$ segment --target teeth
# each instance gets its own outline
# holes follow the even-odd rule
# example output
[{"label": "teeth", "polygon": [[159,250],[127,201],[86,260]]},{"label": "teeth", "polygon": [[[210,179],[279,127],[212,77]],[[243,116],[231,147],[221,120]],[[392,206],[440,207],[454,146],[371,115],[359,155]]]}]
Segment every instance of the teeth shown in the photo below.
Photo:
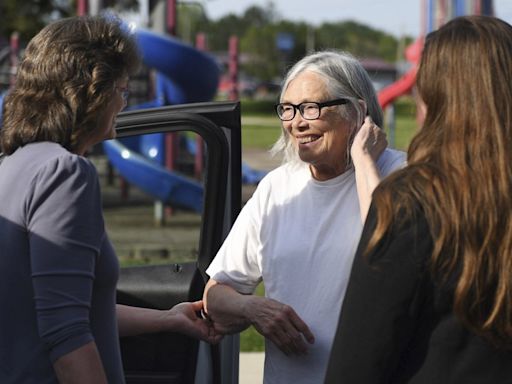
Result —
[{"label": "teeth", "polygon": [[300,144],[304,144],[312,142],[318,139],[320,137],[316,136],[305,136],[303,137],[298,137],[297,140]]}]

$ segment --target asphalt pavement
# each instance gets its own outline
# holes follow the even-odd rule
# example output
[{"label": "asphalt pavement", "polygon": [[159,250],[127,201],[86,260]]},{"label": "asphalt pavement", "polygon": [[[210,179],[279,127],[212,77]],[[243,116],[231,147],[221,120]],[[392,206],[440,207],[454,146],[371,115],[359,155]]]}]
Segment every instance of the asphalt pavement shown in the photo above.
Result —
[{"label": "asphalt pavement", "polygon": [[263,352],[241,352],[240,355],[239,380],[239,384],[263,384],[263,376],[264,354]]}]

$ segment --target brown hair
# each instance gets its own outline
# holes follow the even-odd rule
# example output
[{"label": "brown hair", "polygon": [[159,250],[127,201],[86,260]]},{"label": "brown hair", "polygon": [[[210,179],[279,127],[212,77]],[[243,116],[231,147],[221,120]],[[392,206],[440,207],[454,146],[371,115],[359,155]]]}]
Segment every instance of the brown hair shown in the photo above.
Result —
[{"label": "brown hair", "polygon": [[454,19],[427,37],[417,78],[418,91],[427,108],[424,125],[411,142],[408,152],[408,166],[384,181],[373,196],[377,209],[377,226],[367,247],[373,248],[382,238],[399,213],[406,212],[406,217],[411,217],[418,203],[426,215],[433,241],[431,265],[433,276],[443,282],[455,281],[453,304],[456,316],[471,330],[497,345],[511,345],[512,337],[512,86],[512,26],[498,19],[481,15]]},{"label": "brown hair", "polygon": [[82,140],[92,134],[96,127],[98,117],[110,100],[115,87],[115,82],[124,76],[132,75],[138,68],[140,62],[135,41],[122,26],[120,20],[113,17],[93,17],[85,16],[65,19],[52,23],[41,30],[28,44],[24,57],[18,69],[16,82],[14,87],[5,98],[3,129],[0,137],[2,149],[5,153],[10,154],[20,147],[28,143],[40,141],[51,141],[59,143],[71,151],[76,151]]}]

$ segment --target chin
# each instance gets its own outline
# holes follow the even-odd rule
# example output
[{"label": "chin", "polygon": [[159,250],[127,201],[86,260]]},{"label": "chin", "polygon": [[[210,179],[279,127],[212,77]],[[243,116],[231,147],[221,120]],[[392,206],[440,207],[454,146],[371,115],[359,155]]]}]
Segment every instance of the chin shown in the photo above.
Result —
[{"label": "chin", "polygon": [[303,151],[299,150],[298,153],[298,157],[304,162],[311,164],[315,163],[315,161],[317,158],[317,156],[309,151]]},{"label": "chin", "polygon": [[116,136],[116,131],[114,125],[107,134],[105,139],[107,140],[111,139],[115,139],[117,135]]}]

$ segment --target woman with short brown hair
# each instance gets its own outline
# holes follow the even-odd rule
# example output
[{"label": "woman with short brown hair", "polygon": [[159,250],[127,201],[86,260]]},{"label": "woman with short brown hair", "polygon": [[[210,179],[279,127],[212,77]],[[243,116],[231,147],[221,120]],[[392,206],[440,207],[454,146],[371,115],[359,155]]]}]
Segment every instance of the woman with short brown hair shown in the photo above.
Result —
[{"label": "woman with short brown hair", "polygon": [[119,346],[119,336],[162,331],[182,332],[212,342],[219,340],[207,322],[199,319],[196,314],[202,307],[202,302],[182,303],[166,311],[155,310],[116,305],[116,285],[119,272],[118,260],[106,233],[103,218],[98,176],[92,163],[83,156],[93,145],[115,136],[115,117],[126,106],[128,78],[140,64],[135,43],[118,19],[99,17],[77,17],[58,21],[45,27],[29,44],[18,72],[16,84],[5,100],[3,128],[0,132],[1,148],[7,155],[0,167],[0,344],[0,383],[123,383],[124,379]]}]

